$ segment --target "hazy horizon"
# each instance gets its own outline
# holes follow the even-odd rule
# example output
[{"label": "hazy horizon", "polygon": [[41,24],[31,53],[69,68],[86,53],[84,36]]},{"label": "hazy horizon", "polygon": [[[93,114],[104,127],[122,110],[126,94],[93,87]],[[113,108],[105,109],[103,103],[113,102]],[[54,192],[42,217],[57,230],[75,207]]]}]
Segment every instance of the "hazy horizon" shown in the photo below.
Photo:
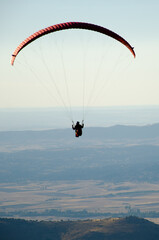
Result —
[{"label": "hazy horizon", "polygon": [[[72,109],[71,113],[71,119],[68,114],[64,108],[52,108],[8,108],[0,109],[0,131],[33,130],[57,129],[60,128],[70,128],[72,123],[71,120],[72,119],[76,122],[77,120],[82,121],[83,115],[83,111],[81,107],[73,108]],[[106,127],[116,125],[139,125],[139,126],[157,123],[159,122],[159,106],[112,106],[110,107],[94,107],[86,108],[84,116],[85,124],[86,127]]]}]

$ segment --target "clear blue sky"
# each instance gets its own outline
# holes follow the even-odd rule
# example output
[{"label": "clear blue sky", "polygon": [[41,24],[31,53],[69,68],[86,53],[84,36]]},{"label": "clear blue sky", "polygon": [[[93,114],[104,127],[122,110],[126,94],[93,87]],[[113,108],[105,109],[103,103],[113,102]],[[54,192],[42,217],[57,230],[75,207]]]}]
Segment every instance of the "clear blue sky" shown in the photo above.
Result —
[{"label": "clear blue sky", "polygon": [[[107,94],[103,95],[102,101],[96,102],[96,105],[159,105],[159,33],[158,29],[159,17],[159,0],[136,0],[132,1],[122,0],[85,0],[77,1],[69,0],[65,1],[59,0],[5,0],[0,0],[0,26],[1,32],[0,43],[0,50],[1,54],[0,61],[0,108],[13,107],[41,107],[56,105],[56,103],[47,101],[47,94],[43,93],[41,88],[39,91],[34,90],[36,83],[33,86],[29,74],[28,79],[24,71],[24,75],[18,64],[18,70],[15,63],[15,68],[10,65],[10,61],[11,55],[15,48],[27,37],[36,31],[54,24],[69,21],[79,21],[90,22],[96,24],[101,25],[114,31],[128,40],[135,49],[137,55],[136,59],[132,59],[125,74],[120,76],[117,84],[112,86]],[[77,104],[75,95],[73,101]],[[44,94],[44,97],[40,96]]]}]

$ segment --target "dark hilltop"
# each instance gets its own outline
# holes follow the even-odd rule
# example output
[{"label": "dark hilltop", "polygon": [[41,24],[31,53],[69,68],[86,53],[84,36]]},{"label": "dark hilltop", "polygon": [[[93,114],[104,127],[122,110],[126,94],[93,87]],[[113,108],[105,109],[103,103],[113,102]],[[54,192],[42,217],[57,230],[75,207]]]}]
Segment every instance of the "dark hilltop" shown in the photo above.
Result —
[{"label": "dark hilltop", "polygon": [[94,220],[72,221],[62,221],[58,222],[42,221],[41,222],[35,221],[29,221],[17,219],[0,219],[0,239],[7,240],[11,239],[16,240],[53,240],[102,240],[155,240],[159,239],[159,225],[153,223],[147,220],[135,217],[130,217],[123,218],[112,218],[100,220]]}]

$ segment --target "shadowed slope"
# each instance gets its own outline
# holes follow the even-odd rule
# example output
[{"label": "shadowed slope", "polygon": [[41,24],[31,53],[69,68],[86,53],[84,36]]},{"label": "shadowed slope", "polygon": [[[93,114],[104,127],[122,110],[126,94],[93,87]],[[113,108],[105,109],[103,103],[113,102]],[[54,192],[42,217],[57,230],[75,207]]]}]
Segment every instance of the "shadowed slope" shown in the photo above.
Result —
[{"label": "shadowed slope", "polygon": [[159,239],[159,226],[144,219],[133,217],[127,217],[125,218],[114,219],[94,220],[79,221],[53,222],[40,222],[20,220],[10,219],[0,219],[0,235],[3,240],[11,239],[21,240],[19,239],[40,240],[47,240],[51,239],[62,240],[88,240],[92,239],[94,240],[98,239],[117,240],[137,240],[154,240]]}]

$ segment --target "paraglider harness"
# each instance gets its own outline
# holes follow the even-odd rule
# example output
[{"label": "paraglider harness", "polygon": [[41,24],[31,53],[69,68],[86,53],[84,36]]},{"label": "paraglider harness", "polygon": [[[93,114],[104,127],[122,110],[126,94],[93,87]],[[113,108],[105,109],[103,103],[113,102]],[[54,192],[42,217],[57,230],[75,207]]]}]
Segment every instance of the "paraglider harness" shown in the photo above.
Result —
[{"label": "paraglider harness", "polygon": [[82,125],[78,122],[77,121],[76,126],[72,120],[73,125],[72,123],[72,129],[75,130],[75,137],[78,137],[82,135],[82,129],[84,126],[84,120],[82,120]]}]

